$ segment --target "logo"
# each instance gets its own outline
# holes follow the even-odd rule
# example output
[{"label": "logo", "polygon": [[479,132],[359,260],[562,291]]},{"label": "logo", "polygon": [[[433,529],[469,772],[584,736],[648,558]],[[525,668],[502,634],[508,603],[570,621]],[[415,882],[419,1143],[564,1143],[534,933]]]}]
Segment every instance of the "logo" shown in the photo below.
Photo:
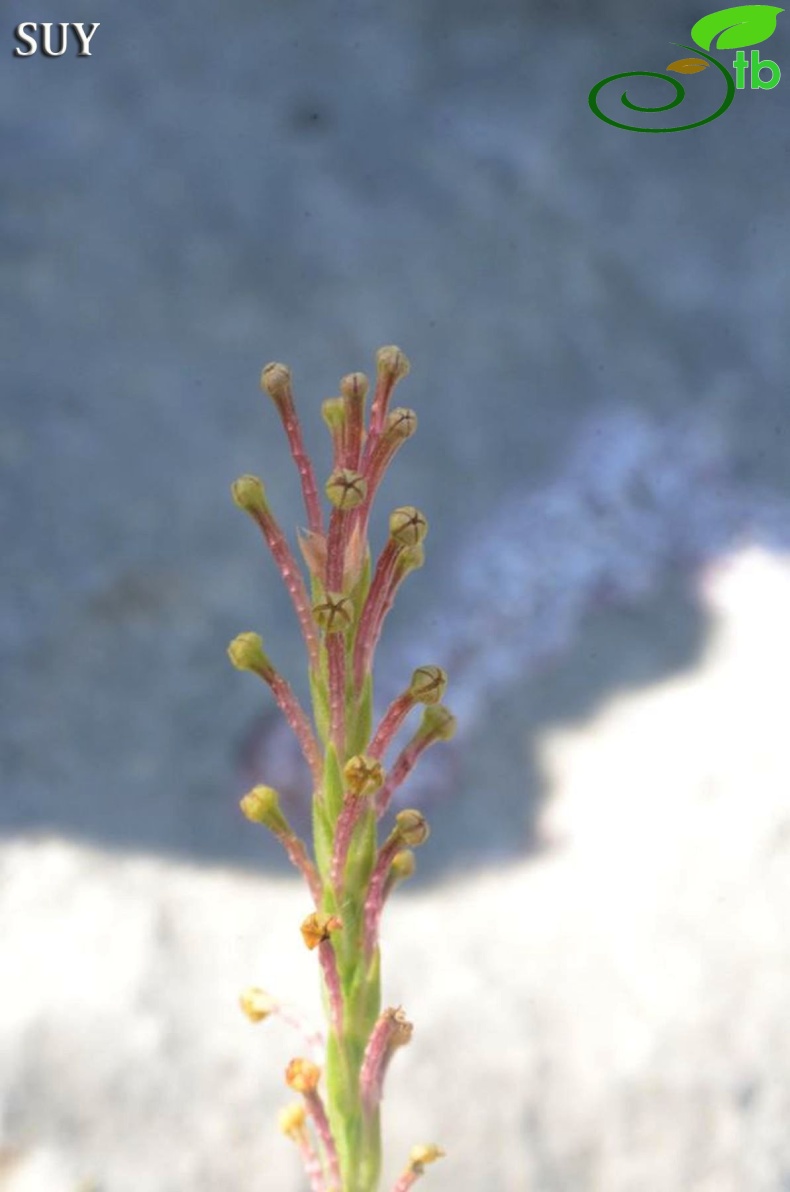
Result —
[{"label": "logo", "polygon": [[[781,72],[776,62],[760,56],[758,50],[752,48],[748,59],[743,48],[755,46],[767,40],[775,32],[777,17],[785,9],[760,4],[738,6],[717,11],[698,20],[690,30],[695,46],[675,44],[695,55],[674,60],[664,70],[683,75],[696,75],[712,66],[720,73],[725,85],[725,95],[720,105],[712,114],[691,123],[670,127],[644,127],[619,121],[605,114],[599,106],[599,93],[609,84],[622,79],[645,78],[660,79],[670,84],[675,96],[667,103],[655,106],[642,106],[631,101],[626,90],[620,96],[620,103],[631,112],[651,114],[665,112],[678,107],[687,96],[683,85],[668,74],[650,71],[633,71],[612,75],[598,82],[589,93],[588,102],[593,114],[614,127],[636,132],[657,133],[685,131],[708,123],[722,115],[732,103],[736,91],[746,88],[747,73],[751,90],[771,90],[780,82]],[[708,51],[714,48],[718,51],[737,49],[732,65],[734,75]]]}]

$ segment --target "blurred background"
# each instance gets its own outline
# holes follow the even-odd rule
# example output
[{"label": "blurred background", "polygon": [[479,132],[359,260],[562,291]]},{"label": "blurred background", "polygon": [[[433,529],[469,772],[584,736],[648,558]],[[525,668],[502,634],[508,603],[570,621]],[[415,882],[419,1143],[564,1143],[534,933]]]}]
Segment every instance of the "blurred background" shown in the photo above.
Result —
[{"label": "blurred background", "polygon": [[[289,533],[303,522],[297,480],[274,411],[258,390],[259,368],[272,358],[292,365],[305,432],[322,476],[330,464],[320,405],[349,370],[372,371],[375,348],[396,342],[413,362],[396,400],[417,409],[420,424],[383,489],[373,536],[380,544],[388,508],[413,502],[429,516],[428,558],[391,615],[377,667],[382,702],[423,662],[446,664],[460,730],[403,792],[429,816],[434,833],[385,921],[384,998],[415,1021],[414,1041],[393,1064],[385,1103],[386,1189],[415,1142],[437,1140],[449,1154],[424,1177],[434,1192],[786,1192],[790,1187],[790,903],[788,364],[790,19],[759,49],[786,73],[774,91],[743,90],[720,120],[678,135],[644,136],[610,127],[588,110],[588,90],[609,73],[666,68],[704,11],[679,0],[648,5],[409,0],[396,4],[286,0],[117,5],[8,0],[0,102],[3,153],[1,490],[0,1189],[13,1192],[294,1192],[305,1187],[294,1151],[276,1129],[285,1065],[300,1045],[277,1021],[254,1027],[238,1011],[238,991],[252,983],[318,1017],[317,972],[295,929],[309,908],[297,878],[237,808],[251,781],[279,782],[299,817],[305,790],[265,689],[229,667],[224,648],[237,631],[256,629],[300,692],[303,658],[291,609],[254,528],[231,504],[228,485],[242,471],[260,472]],[[89,58],[13,58],[13,27],[20,21],[100,21]],[[686,84],[714,110],[721,80],[703,75]]]}]

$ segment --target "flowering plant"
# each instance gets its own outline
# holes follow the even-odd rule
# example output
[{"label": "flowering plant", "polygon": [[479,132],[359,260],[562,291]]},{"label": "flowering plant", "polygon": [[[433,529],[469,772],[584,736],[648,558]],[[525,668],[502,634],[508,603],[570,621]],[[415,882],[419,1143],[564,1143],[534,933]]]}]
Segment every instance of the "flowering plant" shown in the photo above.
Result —
[{"label": "flowering plant", "polygon": [[[366,426],[364,409],[370,382],[362,372],[342,378],[339,395],[323,402],[322,414],[331,434],[334,465],[324,488],[331,507],[326,526],[313,466],[305,451],[288,367],[275,362],[264,367],[260,385],[275,403],[300,477],[308,526],[298,536],[308,581],[273,513],[260,479],[245,474],[231,486],[235,503],[256,521],[281,573],[300,624],[308,658],[312,719],[270,660],[257,633],[242,633],[228,646],[235,667],[255,673],[267,683],[299,743],[312,775],[313,853],[293,831],[274,788],[257,785],[240,800],[244,816],[272,831],[306,881],[314,908],[300,926],[305,945],[318,954],[328,1037],[302,1030],[307,1053],[293,1058],[285,1073],[286,1084],[301,1097],[282,1112],[279,1125],[299,1149],[312,1192],[376,1192],[381,1170],[381,1101],[385,1072],[396,1049],[410,1041],[413,1028],[401,1007],[382,1008],[379,933],[383,909],[396,884],[414,873],[414,849],[428,839],[429,826],[419,809],[399,810],[389,831],[379,842],[379,822],[387,815],[393,797],[429,745],[453,737],[456,720],[441,702],[447,677],[438,665],[421,665],[373,728],[373,661],[384,622],[405,576],[422,565],[427,523],[421,511],[407,505],[390,513],[388,539],[373,569],[368,537],[371,507],[381,480],[401,445],[416,431],[414,410],[389,407],[394,388],[409,372],[409,362],[397,346],[378,350],[376,385]],[[253,1022],[276,1013],[300,1028],[299,1018],[256,987],[242,993],[241,1007]],[[405,1192],[443,1151],[433,1144],[415,1146],[393,1192]],[[407,716],[420,704],[424,708],[416,730],[385,771],[385,758]]]}]

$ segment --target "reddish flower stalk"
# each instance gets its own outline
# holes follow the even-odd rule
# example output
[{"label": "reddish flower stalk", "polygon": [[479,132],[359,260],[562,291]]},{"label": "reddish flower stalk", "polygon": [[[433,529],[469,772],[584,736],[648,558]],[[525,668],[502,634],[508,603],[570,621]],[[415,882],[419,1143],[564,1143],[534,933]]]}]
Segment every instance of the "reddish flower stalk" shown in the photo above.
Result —
[{"label": "reddish flower stalk", "polygon": [[318,948],[319,959],[322,969],[329,997],[333,1030],[338,1034],[342,1033],[343,1025],[343,1000],[340,981],[334,948],[330,938],[319,943]]},{"label": "reddish flower stalk", "polygon": [[276,673],[268,683],[288,723],[298,740],[316,782],[320,781],[322,766],[320,751],[308,719],[289,684],[283,677]]},{"label": "reddish flower stalk", "polygon": [[323,533],[323,517],[312,463],[304,448],[301,428],[293,397],[290,370],[284,364],[270,363],[263,368],[261,375],[261,387],[267,391],[272,398],[278,410],[300,478],[309,528],[316,533]]},{"label": "reddish flower stalk", "polygon": [[322,1147],[326,1161],[330,1180],[338,1192],[341,1187],[340,1170],[337,1151],[325,1108],[317,1088],[321,1073],[320,1067],[301,1057],[292,1060],[287,1067],[285,1076],[287,1085],[304,1097],[304,1104],[315,1125],[317,1135]]},{"label": "reddish flower stalk", "polygon": [[376,862],[369,880],[363,914],[364,918],[364,949],[367,960],[371,959],[378,940],[378,928],[384,902],[384,890],[393,860],[404,847],[415,847],[425,842],[429,834],[429,827],[421,812],[411,809],[405,809],[397,814],[395,827],[379,850]]},{"label": "reddish flower stalk", "polygon": [[383,816],[388,809],[392,796],[410,774],[420,757],[430,745],[440,740],[449,741],[455,733],[456,725],[455,719],[443,705],[433,704],[425,709],[421,723],[411,739],[403,748],[389,771],[387,778],[378,793],[376,801],[376,809],[379,817]]},{"label": "reddish flower stalk", "polygon": [[368,381],[364,374],[358,372],[347,375],[342,379],[340,387],[344,400],[345,418],[345,430],[342,467],[355,470],[359,468],[364,436],[364,427],[363,423],[365,399],[368,391]]},{"label": "reddish flower stalk", "polygon": [[445,1152],[433,1144],[417,1146],[413,1148],[410,1156],[409,1163],[394,1187],[392,1192],[407,1192],[424,1172],[425,1166],[444,1156]]},{"label": "reddish flower stalk", "polygon": [[383,629],[384,622],[392,607],[399,587],[409,573],[423,565],[424,553],[421,544],[403,549],[396,562],[393,573],[379,602],[372,612],[372,619],[365,644],[362,665],[364,672],[370,665]]},{"label": "reddish flower stalk", "polygon": [[311,1192],[326,1192],[322,1165],[319,1158],[310,1141],[306,1130],[295,1140],[304,1167],[305,1173],[310,1185]]},{"label": "reddish flower stalk", "polygon": [[379,606],[385,600],[398,557],[404,548],[395,539],[389,538],[380,555],[364,606],[357,631],[354,650],[354,679],[359,688],[363,682],[367,661],[371,651],[371,639],[378,617]]},{"label": "reddish flower stalk", "polygon": [[409,689],[402,693],[391,702],[374,734],[369,749],[371,756],[381,759],[389,746],[393,738],[409,713],[413,709],[417,702]]},{"label": "reddish flower stalk", "polygon": [[318,1092],[314,1090],[304,1094],[308,1111],[315,1125],[317,1135],[320,1141],[326,1160],[330,1183],[330,1191],[335,1192],[341,1192],[341,1180],[339,1160],[336,1147],[322,1098]]},{"label": "reddish flower stalk", "polygon": [[400,350],[394,346],[386,346],[377,351],[377,381],[370,414],[369,427],[369,436],[364,457],[366,461],[370,458],[370,453],[374,447],[383,427],[391,395],[398,381],[408,374],[410,367],[409,362]]},{"label": "reddish flower stalk", "polygon": [[384,1010],[379,1017],[369,1038],[365,1051],[360,1071],[360,1090],[364,1111],[368,1116],[377,1109],[382,1097],[384,1080],[388,1066],[397,1048],[405,1045],[411,1040],[414,1025],[407,1021],[402,1008],[390,1008]]},{"label": "reddish flower stalk", "polygon": [[400,446],[415,433],[417,426],[417,416],[413,410],[400,406],[388,415],[382,433],[377,440],[365,462],[364,473],[367,483],[367,495],[365,501],[359,510],[358,523],[362,531],[366,533],[371,507],[382,479]]},{"label": "reddish flower stalk", "polygon": [[322,900],[322,887],[319,876],[313,863],[308,857],[304,843],[294,835],[281,838],[286,852],[293,865],[303,874],[316,907],[320,907]]},{"label": "reddish flower stalk", "polygon": [[332,859],[330,873],[330,884],[339,896],[342,891],[342,879],[349,848],[354,830],[363,812],[365,804],[361,798],[351,795],[346,795],[336,826]]},{"label": "reddish flower stalk", "polygon": [[302,632],[308,652],[311,670],[316,671],[318,667],[318,642],[307,593],[301,571],[287,541],[268,504],[262,482],[255,476],[246,475],[239,478],[231,487],[235,503],[253,518],[261,530],[291,598]]},{"label": "reddish flower stalk", "polygon": [[264,650],[260,636],[254,633],[244,633],[237,636],[228,646],[228,653],[234,665],[241,670],[247,670],[258,675],[270,688],[286,720],[299,742],[316,784],[320,783],[322,771],[322,761],[319,747],[307,717],[289,684],[276,670]]}]

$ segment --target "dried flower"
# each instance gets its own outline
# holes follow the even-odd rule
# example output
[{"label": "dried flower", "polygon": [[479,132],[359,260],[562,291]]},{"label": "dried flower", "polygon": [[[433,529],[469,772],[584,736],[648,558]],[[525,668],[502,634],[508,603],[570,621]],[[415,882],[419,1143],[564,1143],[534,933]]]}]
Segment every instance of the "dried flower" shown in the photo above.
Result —
[{"label": "dried flower", "polygon": [[305,1094],[313,1093],[317,1088],[321,1075],[321,1069],[310,1060],[303,1058],[295,1058],[288,1064],[285,1075],[286,1082],[293,1091]]},{"label": "dried flower", "polygon": [[306,945],[311,950],[315,948],[320,944],[329,940],[332,932],[342,929],[342,921],[339,917],[322,912],[313,912],[305,918],[301,926],[301,932]]},{"label": "dried flower", "polygon": [[264,1020],[277,1011],[277,1003],[262,989],[254,985],[244,990],[239,997],[239,1002],[242,1010],[249,1020],[256,1023]]}]

